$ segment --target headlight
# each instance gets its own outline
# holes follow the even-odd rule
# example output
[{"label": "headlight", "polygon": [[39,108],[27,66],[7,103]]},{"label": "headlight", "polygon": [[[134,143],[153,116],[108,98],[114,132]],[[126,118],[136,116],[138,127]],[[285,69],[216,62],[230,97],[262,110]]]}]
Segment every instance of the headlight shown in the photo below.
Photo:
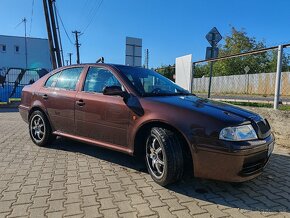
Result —
[{"label": "headlight", "polygon": [[241,126],[233,127],[229,127],[222,129],[219,135],[219,139],[230,141],[241,141],[257,139],[257,136],[255,131],[252,126],[253,125],[243,125]]}]

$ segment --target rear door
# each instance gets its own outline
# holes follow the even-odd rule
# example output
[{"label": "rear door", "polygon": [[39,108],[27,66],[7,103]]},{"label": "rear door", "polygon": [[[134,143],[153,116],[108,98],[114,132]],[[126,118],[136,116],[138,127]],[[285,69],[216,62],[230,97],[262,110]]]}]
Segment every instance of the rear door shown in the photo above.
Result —
[{"label": "rear door", "polygon": [[76,98],[75,120],[76,124],[76,134],[83,137],[117,145],[127,146],[127,137],[129,121],[129,116],[130,112],[122,97],[118,96],[111,96],[103,95],[103,89],[107,86],[114,86],[112,85],[122,86],[114,74],[109,70],[103,67],[89,67],[82,90],[77,93]]},{"label": "rear door", "polygon": [[51,122],[55,130],[65,133],[74,134],[75,128],[74,116],[75,98],[77,93],[76,89],[79,79],[81,73],[83,68],[81,67],[75,67],[71,68],[65,69],[51,76],[47,81],[45,85],[41,90],[42,100],[46,108]]}]

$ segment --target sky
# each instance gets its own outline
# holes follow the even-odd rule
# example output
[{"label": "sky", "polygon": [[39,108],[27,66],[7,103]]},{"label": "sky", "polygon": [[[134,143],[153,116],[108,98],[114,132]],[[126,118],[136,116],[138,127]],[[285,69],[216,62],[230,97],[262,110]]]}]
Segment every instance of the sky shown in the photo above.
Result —
[{"label": "sky", "polygon": [[[94,62],[103,55],[105,62],[124,64],[125,60],[125,36],[143,38],[143,50],[149,48],[149,67],[157,67],[175,63],[175,58],[183,55],[192,54],[194,61],[204,59],[206,47],[210,45],[204,37],[212,27],[216,27],[223,36],[228,35],[232,26],[238,29],[244,28],[250,37],[254,37],[258,40],[264,40],[267,46],[272,46],[284,43],[290,43],[290,0],[284,0],[210,0],[162,0],[76,0],[56,0],[56,5],[59,13],[69,37],[66,36],[64,28],[60,25],[64,56],[64,60],[68,59],[68,53],[72,52],[73,63],[76,59],[73,30],[77,30],[83,33],[80,37],[80,58],[82,63]],[[0,35],[24,36],[24,24],[18,25],[25,16],[27,20],[27,35],[33,37],[47,38],[46,25],[43,10],[42,0],[0,0]]]}]

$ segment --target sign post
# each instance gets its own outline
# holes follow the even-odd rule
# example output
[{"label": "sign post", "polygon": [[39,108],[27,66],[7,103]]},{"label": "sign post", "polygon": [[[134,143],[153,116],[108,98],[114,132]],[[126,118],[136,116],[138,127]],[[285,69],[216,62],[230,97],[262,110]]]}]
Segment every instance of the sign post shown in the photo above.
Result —
[{"label": "sign post", "polygon": [[[217,44],[222,38],[221,34],[219,32],[215,26],[214,28],[212,28],[206,36],[206,38],[210,44],[211,46],[212,47],[207,47],[206,54],[206,59],[212,59],[218,57],[218,49],[216,46]],[[212,76],[213,66],[214,62],[210,62],[210,76],[209,81],[208,94],[208,98],[210,98],[211,90]]]},{"label": "sign post", "polygon": [[249,88],[249,76],[248,72],[250,71],[250,67],[248,66],[247,65],[244,69],[246,77],[246,94],[248,94]]}]

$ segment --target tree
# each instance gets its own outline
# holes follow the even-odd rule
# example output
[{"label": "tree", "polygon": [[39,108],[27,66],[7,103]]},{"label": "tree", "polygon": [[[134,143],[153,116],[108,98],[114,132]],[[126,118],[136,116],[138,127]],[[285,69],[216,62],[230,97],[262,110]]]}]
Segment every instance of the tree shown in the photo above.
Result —
[{"label": "tree", "polygon": [[[277,50],[271,50],[263,53],[247,55],[242,57],[230,58],[223,60],[214,62],[213,72],[213,76],[223,76],[245,74],[266,73],[275,72],[277,63]],[[251,37],[246,33],[245,29],[237,30],[236,28],[232,27],[229,35],[224,36],[225,43],[219,46],[219,57],[242,53],[256,50],[266,48],[266,45],[264,41],[258,41],[255,37]],[[209,63],[205,62],[201,64],[197,64],[194,68],[194,77],[197,78],[205,76],[209,77],[210,71],[210,67]],[[173,76],[175,73],[175,69],[170,65],[166,66],[162,66],[161,68],[157,68],[156,71],[170,79],[173,80]],[[283,53],[283,65],[282,70],[286,71],[290,70],[290,56]],[[250,71],[246,72],[245,69],[248,65]]]},{"label": "tree", "polygon": [[[263,53],[248,55],[241,57],[231,58],[214,62],[213,73],[214,76],[224,76],[229,75],[246,74],[245,69],[248,65],[249,69],[249,74],[275,72],[276,68],[277,52],[275,51],[268,51]],[[224,37],[225,44],[219,46],[219,57],[242,53],[256,50],[266,48],[265,42],[261,41],[257,41],[255,37],[249,37],[244,29],[238,30],[232,27],[230,34]],[[209,76],[209,65],[208,63],[205,64],[195,66],[195,77]],[[283,57],[283,70],[289,67],[289,57],[284,54]]]},{"label": "tree", "polygon": [[174,81],[174,77],[173,77],[175,74],[175,65],[172,66],[170,65],[166,66],[162,66],[159,68],[155,69],[155,71],[166,77],[171,80]]}]

